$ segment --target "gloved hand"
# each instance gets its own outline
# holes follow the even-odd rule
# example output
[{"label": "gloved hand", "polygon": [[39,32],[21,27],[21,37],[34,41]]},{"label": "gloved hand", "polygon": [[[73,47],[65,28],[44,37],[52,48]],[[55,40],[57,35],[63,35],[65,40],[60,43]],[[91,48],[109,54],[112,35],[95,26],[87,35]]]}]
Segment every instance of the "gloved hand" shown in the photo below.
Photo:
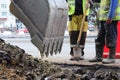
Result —
[{"label": "gloved hand", "polygon": [[112,19],[108,18],[106,21],[107,24],[110,24],[112,21]]}]

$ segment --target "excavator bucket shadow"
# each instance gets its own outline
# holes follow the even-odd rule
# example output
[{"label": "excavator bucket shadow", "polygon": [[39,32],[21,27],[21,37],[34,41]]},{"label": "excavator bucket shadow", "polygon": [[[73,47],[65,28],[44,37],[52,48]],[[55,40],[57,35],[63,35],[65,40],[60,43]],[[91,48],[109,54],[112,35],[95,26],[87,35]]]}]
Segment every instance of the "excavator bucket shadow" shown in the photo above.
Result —
[{"label": "excavator bucket shadow", "polygon": [[11,13],[16,16],[19,20],[21,20],[28,30],[30,34],[31,38],[31,42],[38,48],[42,57],[44,57],[44,55],[49,56],[49,55],[53,55],[53,53],[56,53],[61,51],[62,45],[63,42],[65,29],[67,25],[67,14],[68,9],[67,4],[65,0],[33,0],[11,0],[10,9]]}]

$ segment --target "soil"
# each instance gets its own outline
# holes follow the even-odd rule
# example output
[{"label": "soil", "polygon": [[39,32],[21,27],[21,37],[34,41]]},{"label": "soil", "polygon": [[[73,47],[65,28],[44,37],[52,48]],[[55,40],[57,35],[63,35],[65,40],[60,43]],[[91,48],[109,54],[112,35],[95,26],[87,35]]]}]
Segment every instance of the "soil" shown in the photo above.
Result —
[{"label": "soil", "polygon": [[7,43],[2,39],[0,39],[0,80],[120,80],[120,67],[100,65],[97,64],[93,65],[86,65],[68,64],[64,64],[54,63],[44,60],[37,58],[35,58],[27,53],[22,49],[17,46],[14,46],[8,43]]}]

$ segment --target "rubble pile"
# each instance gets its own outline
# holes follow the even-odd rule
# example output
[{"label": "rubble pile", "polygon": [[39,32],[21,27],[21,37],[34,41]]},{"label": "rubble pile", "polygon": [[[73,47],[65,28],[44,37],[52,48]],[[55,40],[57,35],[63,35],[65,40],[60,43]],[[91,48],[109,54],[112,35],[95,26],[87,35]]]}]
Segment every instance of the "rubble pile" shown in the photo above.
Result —
[{"label": "rubble pile", "polygon": [[36,58],[35,58],[31,55],[28,54],[22,49],[17,46],[12,45],[8,43],[5,43],[5,41],[1,39],[0,40],[0,80],[120,80],[120,68],[118,67],[110,67],[101,65],[97,65],[85,66],[81,65],[77,66],[78,65],[63,64],[59,64],[51,63],[47,61]]},{"label": "rubble pile", "polygon": [[[6,78],[5,80],[40,80],[40,78],[42,78],[44,76],[48,76],[61,71],[62,70],[58,67],[47,61],[44,61],[40,59],[36,58],[34,58],[30,55],[26,53],[25,52],[25,51],[17,46],[14,46],[8,43],[9,44],[5,43],[5,41],[1,39],[0,42],[0,67],[1,65],[0,70],[0,78]],[[14,78],[16,79],[11,79]],[[20,79],[19,78],[20,76]],[[1,80],[3,79],[0,79]]]},{"label": "rubble pile", "polygon": [[74,78],[76,79],[69,79],[72,80],[120,80],[120,67],[114,66],[108,66],[100,64],[88,65],[81,65],[77,64],[79,65],[75,64],[62,64],[62,65],[57,63],[55,64],[61,66],[59,67],[67,68],[69,71],[69,69],[73,71],[71,72],[75,75],[78,75],[76,76],[80,79],[77,79],[75,76]]}]

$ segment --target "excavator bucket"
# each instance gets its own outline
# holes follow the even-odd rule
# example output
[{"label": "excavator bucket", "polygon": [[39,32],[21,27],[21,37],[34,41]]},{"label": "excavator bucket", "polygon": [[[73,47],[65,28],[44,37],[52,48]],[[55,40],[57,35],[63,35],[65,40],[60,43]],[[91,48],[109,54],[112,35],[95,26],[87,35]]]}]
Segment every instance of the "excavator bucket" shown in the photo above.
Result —
[{"label": "excavator bucket", "polygon": [[41,56],[42,57],[44,57],[44,55],[48,56],[58,52],[60,53],[62,47],[64,36],[65,29],[67,24],[67,13],[68,9],[67,4],[65,0],[11,0],[10,9],[11,13],[16,16],[19,20],[21,20],[28,30],[30,34],[31,38],[31,42],[39,49]]}]

